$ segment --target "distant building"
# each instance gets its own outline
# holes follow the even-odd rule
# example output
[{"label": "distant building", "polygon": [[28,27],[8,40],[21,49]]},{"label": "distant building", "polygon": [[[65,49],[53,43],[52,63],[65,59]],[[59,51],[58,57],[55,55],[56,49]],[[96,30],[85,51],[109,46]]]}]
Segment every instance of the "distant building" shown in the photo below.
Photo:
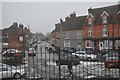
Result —
[{"label": "distant building", "polygon": [[87,16],[82,16],[76,17],[76,16],[75,12],[74,12],[70,14],[70,17],[66,17],[65,20],[65,22],[63,22],[60,18],[60,23],[56,24],[55,23],[55,28],[51,33],[51,37],[52,37],[51,41],[53,45],[54,44],[60,46],[61,48],[66,47],[74,48],[72,47],[76,48],[80,48],[84,47],[82,46],[83,44],[82,27],[85,21]]},{"label": "distant building", "polygon": [[3,46],[2,44],[3,49],[6,48],[13,48],[20,49],[21,50],[26,49],[28,40],[30,39],[31,35],[30,29],[28,29],[28,28],[23,26],[23,24],[19,24],[19,26],[17,23],[13,23],[13,25],[12,25],[8,28],[3,29],[2,32],[2,40]]},{"label": "distant building", "polygon": [[43,33],[40,33],[36,32],[38,33],[33,33],[32,36],[32,41],[30,42],[38,42],[38,43],[45,39],[45,37]]}]

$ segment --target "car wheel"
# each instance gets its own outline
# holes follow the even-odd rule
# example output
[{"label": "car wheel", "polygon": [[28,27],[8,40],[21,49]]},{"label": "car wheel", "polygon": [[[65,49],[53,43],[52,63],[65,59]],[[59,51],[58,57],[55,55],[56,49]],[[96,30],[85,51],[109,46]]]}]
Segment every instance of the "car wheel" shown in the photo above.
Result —
[{"label": "car wheel", "polygon": [[21,74],[19,73],[15,73],[13,77],[18,79],[19,78],[21,77]]}]

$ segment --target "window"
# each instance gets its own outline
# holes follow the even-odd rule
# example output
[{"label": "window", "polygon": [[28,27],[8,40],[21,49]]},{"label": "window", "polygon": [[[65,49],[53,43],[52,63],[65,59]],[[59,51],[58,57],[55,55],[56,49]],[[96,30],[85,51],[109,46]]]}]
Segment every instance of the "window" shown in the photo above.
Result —
[{"label": "window", "polygon": [[107,23],[107,16],[105,14],[103,17],[103,23]]},{"label": "window", "polygon": [[82,45],[80,40],[79,42],[78,40],[77,45],[78,46],[76,47],[81,48],[83,47],[80,45]]},{"label": "window", "polygon": [[104,44],[104,49],[112,49],[112,45],[113,47],[112,42],[111,40],[105,40],[103,46]]},{"label": "window", "polygon": [[77,39],[81,39],[82,35],[81,32],[77,32]]},{"label": "window", "polygon": [[70,47],[70,40],[65,40],[64,43],[64,47]]},{"label": "window", "polygon": [[103,32],[103,37],[108,37],[108,27],[107,29],[106,25],[104,25]]},{"label": "window", "polygon": [[92,29],[89,29],[88,32],[88,36],[92,36]]},{"label": "window", "polygon": [[64,38],[67,39],[65,38],[69,38],[69,33],[67,32],[64,33]]},{"label": "window", "polygon": [[88,48],[92,48],[92,46],[93,42],[90,40],[86,40],[85,43],[85,47]]},{"label": "window", "polygon": [[92,23],[92,18],[89,18],[88,20],[88,24],[91,25]]},{"label": "window", "polygon": [[115,43],[115,47],[117,50],[120,45],[120,40],[116,40]]}]

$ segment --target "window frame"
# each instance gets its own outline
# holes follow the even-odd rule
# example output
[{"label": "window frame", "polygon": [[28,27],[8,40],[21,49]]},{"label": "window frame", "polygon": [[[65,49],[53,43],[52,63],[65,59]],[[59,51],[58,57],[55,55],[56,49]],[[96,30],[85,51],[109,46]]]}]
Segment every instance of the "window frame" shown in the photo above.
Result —
[{"label": "window frame", "polygon": [[107,15],[103,15],[102,19],[103,21],[103,23],[107,23]]},{"label": "window frame", "polygon": [[108,37],[108,29],[106,25],[105,24],[102,31],[103,33],[103,37]]},{"label": "window frame", "polygon": [[92,29],[89,29],[88,32],[88,36],[92,36],[92,31],[93,33]]}]

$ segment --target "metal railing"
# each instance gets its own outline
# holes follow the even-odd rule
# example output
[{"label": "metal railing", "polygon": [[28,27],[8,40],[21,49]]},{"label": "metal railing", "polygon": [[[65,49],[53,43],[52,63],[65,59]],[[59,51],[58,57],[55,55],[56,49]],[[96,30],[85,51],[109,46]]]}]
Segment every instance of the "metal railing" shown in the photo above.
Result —
[{"label": "metal railing", "polygon": [[[41,80],[96,80],[100,79],[105,80],[109,79],[110,80],[117,79],[115,80],[120,80],[120,68],[109,68],[113,66],[111,63],[108,67],[105,66],[105,62],[104,58],[101,57],[101,55],[97,55],[94,53],[95,54],[98,60],[94,59],[93,55],[89,56],[90,57],[85,57],[86,53],[84,51],[80,51],[82,52],[78,53],[76,52],[72,53],[68,51],[64,52],[66,51],[63,52],[63,50],[54,51],[51,49],[50,48],[48,49],[44,47],[40,47],[39,44],[36,50],[36,53],[32,53],[36,55],[29,55],[28,51],[23,53],[25,55],[21,58],[18,57],[21,55],[17,55],[13,57],[9,57],[1,56],[2,60],[3,63],[1,64],[7,63],[5,64],[9,64],[5,66],[3,64],[1,68],[2,70],[2,76],[1,76],[3,79],[6,74],[8,77],[10,73],[12,76],[13,77],[19,78],[22,80],[28,80],[32,79]],[[18,73],[20,72],[22,75],[22,69],[24,69],[26,74],[22,76],[21,75],[17,75],[15,74],[16,72]],[[81,58],[79,54],[81,53],[85,53]],[[8,70],[4,70],[7,68],[8,68]],[[13,65],[11,66],[7,66],[9,65]],[[19,69],[20,71],[16,71]],[[119,50],[118,53],[120,52]]]}]

